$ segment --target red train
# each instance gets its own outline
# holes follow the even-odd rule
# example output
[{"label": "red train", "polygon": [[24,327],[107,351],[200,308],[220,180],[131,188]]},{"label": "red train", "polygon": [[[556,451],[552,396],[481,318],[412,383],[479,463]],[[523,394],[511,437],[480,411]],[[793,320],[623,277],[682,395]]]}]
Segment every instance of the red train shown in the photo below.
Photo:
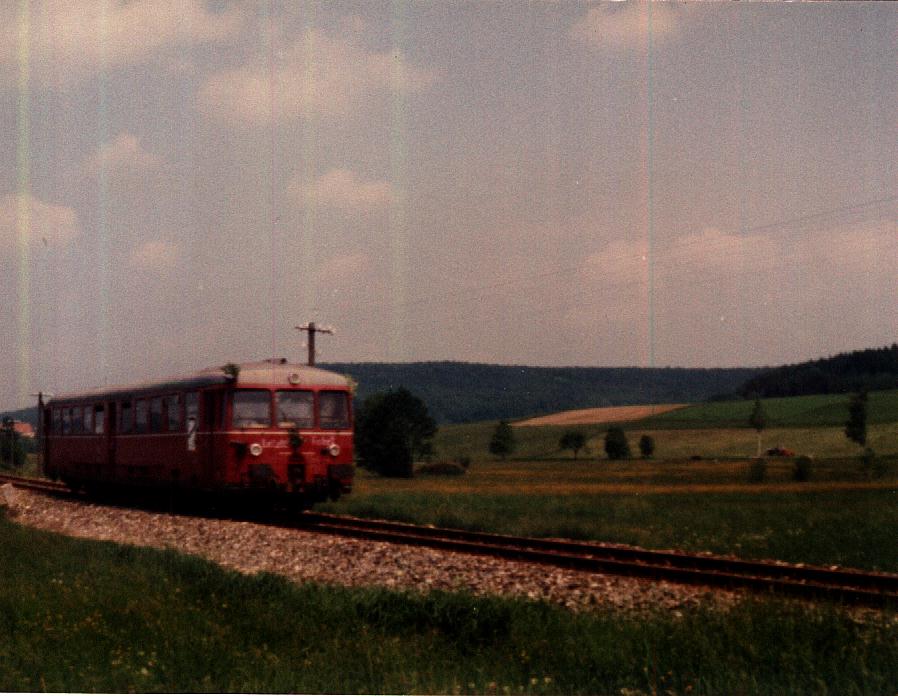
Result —
[{"label": "red train", "polygon": [[353,476],[352,382],[347,376],[279,359],[203,370],[181,377],[62,396],[50,400],[42,409],[45,473],[76,488],[97,488],[124,485],[141,488],[159,488],[237,494],[273,502],[280,500],[299,508],[352,491]]}]

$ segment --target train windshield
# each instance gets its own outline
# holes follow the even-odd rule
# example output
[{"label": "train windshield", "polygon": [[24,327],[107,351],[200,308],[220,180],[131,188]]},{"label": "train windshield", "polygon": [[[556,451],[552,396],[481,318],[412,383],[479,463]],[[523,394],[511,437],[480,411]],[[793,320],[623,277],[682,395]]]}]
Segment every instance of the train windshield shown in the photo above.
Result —
[{"label": "train windshield", "polygon": [[275,404],[278,427],[283,428],[309,428],[314,426],[313,392],[306,390],[295,390],[287,391],[281,390],[276,392]]},{"label": "train windshield", "polygon": [[320,426],[323,428],[334,429],[344,429],[350,426],[349,418],[348,397],[347,392],[337,391],[321,391],[319,395]]},{"label": "train windshield", "polygon": [[232,420],[234,428],[263,428],[271,426],[270,399],[270,393],[266,390],[238,390],[233,393],[233,405]]}]

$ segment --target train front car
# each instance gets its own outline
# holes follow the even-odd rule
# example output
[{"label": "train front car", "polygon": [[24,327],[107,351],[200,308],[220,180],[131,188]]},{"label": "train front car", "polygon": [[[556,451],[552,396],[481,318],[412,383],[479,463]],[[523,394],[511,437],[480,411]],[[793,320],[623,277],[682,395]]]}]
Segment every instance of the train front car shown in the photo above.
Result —
[{"label": "train front car", "polygon": [[223,488],[282,499],[297,508],[304,508],[328,498],[334,499],[351,491],[353,479],[353,445],[351,381],[345,376],[317,368],[277,361],[238,365],[225,393],[227,426],[219,435],[218,449],[222,467],[217,473]]}]

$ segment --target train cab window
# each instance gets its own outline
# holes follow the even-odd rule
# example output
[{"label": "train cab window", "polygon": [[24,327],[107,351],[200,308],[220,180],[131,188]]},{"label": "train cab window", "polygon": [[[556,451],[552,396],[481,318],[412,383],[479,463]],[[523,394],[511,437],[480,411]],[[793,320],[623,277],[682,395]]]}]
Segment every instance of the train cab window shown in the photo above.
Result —
[{"label": "train cab window", "polygon": [[319,393],[319,405],[320,427],[331,429],[340,429],[349,427],[349,414],[347,393],[340,391],[323,391]]},{"label": "train cab window", "polygon": [[105,431],[105,412],[103,404],[94,405],[93,411],[94,415],[94,425],[93,432],[96,434],[103,434]]},{"label": "train cab window", "polygon": [[271,393],[266,390],[238,390],[233,393],[232,412],[232,423],[234,428],[265,428],[271,426],[271,415],[270,411],[271,401]]},{"label": "train cab window", "polygon": [[133,413],[131,401],[122,401],[120,408],[120,421],[119,428],[121,433],[126,434],[133,432]]},{"label": "train cab window", "polygon": [[149,413],[150,417],[150,432],[161,432],[163,420],[163,401],[162,397],[155,397],[150,400],[150,409]]},{"label": "train cab window", "polygon": [[134,432],[139,433],[144,433],[148,432],[149,412],[149,407],[148,403],[145,399],[135,400],[135,415]]},{"label": "train cab window", "polygon": [[67,408],[63,408],[61,417],[62,429],[62,434],[67,435],[71,433],[71,410]]},{"label": "train cab window", "polygon": [[314,426],[313,392],[305,390],[292,390],[290,391],[277,391],[275,397],[275,405],[278,428],[308,428]]},{"label": "train cab window", "polygon": [[177,432],[182,430],[181,417],[181,394],[174,394],[165,398],[165,402],[167,418],[167,430],[170,432]]}]

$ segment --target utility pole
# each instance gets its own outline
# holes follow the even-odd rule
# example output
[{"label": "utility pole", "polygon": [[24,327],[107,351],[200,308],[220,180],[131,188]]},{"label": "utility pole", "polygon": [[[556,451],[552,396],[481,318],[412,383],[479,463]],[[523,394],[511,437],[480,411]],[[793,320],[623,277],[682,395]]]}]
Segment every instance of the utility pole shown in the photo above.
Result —
[{"label": "utility pole", "polygon": [[308,332],[308,360],[307,364],[310,366],[315,366],[315,334],[318,333],[334,334],[334,329],[331,327],[319,327],[313,322],[308,322],[310,323],[294,327],[295,329]]}]

